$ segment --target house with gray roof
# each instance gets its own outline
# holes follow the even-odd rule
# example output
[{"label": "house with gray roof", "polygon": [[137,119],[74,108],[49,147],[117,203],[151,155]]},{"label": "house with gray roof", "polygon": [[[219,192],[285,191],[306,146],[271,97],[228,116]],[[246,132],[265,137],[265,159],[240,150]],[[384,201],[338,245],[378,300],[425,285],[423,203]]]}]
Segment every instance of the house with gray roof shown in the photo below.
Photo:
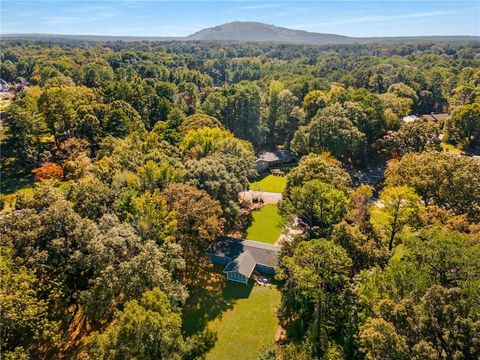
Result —
[{"label": "house with gray roof", "polygon": [[270,275],[275,275],[275,268],[278,264],[278,255],[280,250],[280,246],[273,245],[260,242],[230,237],[220,237],[217,242],[213,243],[209,248],[208,253],[213,264],[218,264],[225,265],[224,272],[228,280],[248,284],[248,280],[255,271],[261,274]]},{"label": "house with gray roof", "polygon": [[280,166],[293,163],[296,159],[289,150],[278,150],[273,152],[267,151],[261,152],[258,156],[256,160],[256,165],[257,171],[261,172],[273,167]]}]

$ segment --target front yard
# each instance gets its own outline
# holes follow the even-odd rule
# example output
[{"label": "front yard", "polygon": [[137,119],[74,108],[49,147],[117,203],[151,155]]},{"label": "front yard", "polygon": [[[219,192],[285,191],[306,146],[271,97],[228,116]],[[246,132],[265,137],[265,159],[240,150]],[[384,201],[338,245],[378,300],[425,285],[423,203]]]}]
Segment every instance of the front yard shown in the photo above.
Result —
[{"label": "front yard", "polygon": [[252,211],[252,223],[247,229],[245,238],[248,240],[252,240],[272,244],[276,242],[283,230],[282,219],[278,211],[277,205],[271,204],[266,204],[258,210]]},{"label": "front yard", "polygon": [[190,296],[184,309],[183,318],[183,326],[186,334],[191,335],[206,328],[217,334],[217,339],[213,347],[207,354],[206,360],[251,360],[256,358],[259,352],[273,343],[278,325],[276,310],[280,302],[280,293],[275,285],[267,286],[252,285],[252,280],[248,286],[239,283],[227,282],[219,267],[215,267],[216,269],[208,280],[197,284],[190,290]]}]

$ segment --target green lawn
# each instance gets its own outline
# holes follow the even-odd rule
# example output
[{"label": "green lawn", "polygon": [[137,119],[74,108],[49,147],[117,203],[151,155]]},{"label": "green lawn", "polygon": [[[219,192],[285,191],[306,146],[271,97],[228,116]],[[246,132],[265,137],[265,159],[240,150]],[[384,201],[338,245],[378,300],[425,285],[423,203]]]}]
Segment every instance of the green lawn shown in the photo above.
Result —
[{"label": "green lawn", "polygon": [[277,240],[281,233],[283,228],[282,223],[282,219],[277,210],[277,206],[273,204],[267,204],[258,210],[255,210],[252,214],[252,223],[247,229],[245,238],[249,240],[253,240],[273,244]]},{"label": "green lawn", "polygon": [[269,192],[282,193],[285,187],[286,183],[286,176],[275,176],[271,174],[266,176],[255,182],[250,183],[250,190]]},{"label": "green lawn", "polygon": [[183,327],[186,334],[190,335],[198,332],[206,328],[216,334],[217,340],[206,356],[206,360],[248,360],[255,359],[259,352],[273,343],[278,324],[276,309],[280,302],[280,293],[276,286],[269,286],[247,285],[227,281],[219,268],[212,274],[212,278],[195,286],[190,292],[190,296],[184,309],[183,318]]},{"label": "green lawn", "polygon": [[[221,317],[216,319],[209,324],[209,329],[217,333],[218,338],[212,350],[206,355],[206,360],[222,360],[226,359],[235,360],[248,360],[255,359],[259,353],[265,348],[273,344],[276,330],[278,326],[278,321],[276,315],[276,309],[280,302],[280,293],[275,286],[260,286],[254,285],[248,298],[238,299],[230,310],[227,310]],[[244,286],[246,285],[230,283],[226,286]]]}]

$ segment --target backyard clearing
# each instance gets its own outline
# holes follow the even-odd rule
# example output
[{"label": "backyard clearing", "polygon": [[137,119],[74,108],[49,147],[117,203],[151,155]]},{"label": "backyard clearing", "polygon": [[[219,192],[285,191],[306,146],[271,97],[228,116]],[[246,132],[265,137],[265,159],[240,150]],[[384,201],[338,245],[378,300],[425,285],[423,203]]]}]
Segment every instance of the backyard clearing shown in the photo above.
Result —
[{"label": "backyard clearing", "polygon": [[267,192],[278,193],[282,193],[285,187],[287,180],[286,176],[277,176],[270,174],[257,181],[250,184],[250,190]]},{"label": "backyard clearing", "polygon": [[252,211],[252,223],[247,229],[245,239],[274,244],[281,234],[283,229],[282,219],[275,204],[266,204],[258,210]]},{"label": "backyard clearing", "polygon": [[217,334],[217,340],[212,349],[207,353],[206,360],[252,360],[265,348],[273,344],[275,335],[278,325],[276,310],[280,302],[280,293],[275,285],[266,286],[248,285],[226,281],[223,274],[218,274],[219,270],[211,275],[215,277],[214,283],[210,279],[208,284],[199,284],[193,289],[184,311],[184,330],[188,335],[206,328]]},{"label": "backyard clearing", "polygon": [[[275,286],[263,286],[253,285],[248,298],[237,299],[231,310],[226,311],[223,316],[216,319],[209,325],[209,329],[216,332],[218,337],[216,344],[206,357],[207,360],[222,360],[226,359],[237,360],[250,360],[256,358],[261,350],[273,344],[275,333],[278,327],[278,321],[276,315],[276,309],[280,302],[280,293]],[[231,286],[236,287],[246,285],[229,282],[227,287]]]}]

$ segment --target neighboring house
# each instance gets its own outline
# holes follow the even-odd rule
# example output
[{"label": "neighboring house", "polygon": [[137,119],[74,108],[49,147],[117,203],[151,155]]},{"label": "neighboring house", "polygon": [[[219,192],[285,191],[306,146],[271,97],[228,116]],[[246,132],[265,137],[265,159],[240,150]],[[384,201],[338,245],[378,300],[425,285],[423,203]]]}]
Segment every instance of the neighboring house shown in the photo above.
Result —
[{"label": "neighboring house", "polygon": [[402,118],[403,123],[404,122],[409,123],[414,121],[418,119],[418,116],[414,115],[409,115]]},{"label": "neighboring house", "polygon": [[253,241],[230,237],[222,237],[208,248],[208,253],[213,264],[218,264],[225,265],[224,271],[228,280],[248,284],[248,280],[254,271],[267,275],[275,275],[275,268],[278,263],[278,255],[281,247],[279,246]]},{"label": "neighboring house", "polygon": [[264,171],[270,168],[274,167],[288,164],[292,163],[297,159],[292,155],[290,151],[284,150],[278,150],[273,152],[267,152],[267,151],[260,153],[256,161],[256,165],[257,171]]},{"label": "neighboring house", "polygon": [[9,83],[2,79],[0,79],[0,92],[7,92],[9,91],[11,87]]}]

